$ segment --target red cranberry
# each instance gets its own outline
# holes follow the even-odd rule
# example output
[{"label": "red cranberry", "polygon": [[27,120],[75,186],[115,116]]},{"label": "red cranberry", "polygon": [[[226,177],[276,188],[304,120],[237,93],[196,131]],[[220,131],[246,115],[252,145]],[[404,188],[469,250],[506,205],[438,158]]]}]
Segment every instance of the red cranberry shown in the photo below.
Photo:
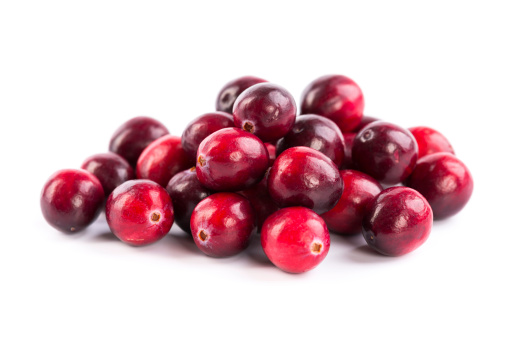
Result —
[{"label": "red cranberry", "polygon": [[276,266],[282,270],[291,273],[300,273],[308,271],[316,267],[326,256],[328,252],[330,244],[330,236],[324,220],[314,212],[303,207],[290,207],[278,211],[271,215],[264,223],[261,232],[261,244],[264,251],[271,262]]},{"label": "red cranberry", "polygon": [[214,132],[227,127],[235,127],[232,115],[222,112],[206,113],[198,117],[188,124],[182,135],[181,139],[182,147],[190,158],[195,162],[198,147],[205,138]]},{"label": "red cranberry", "polygon": [[166,135],[152,142],[143,152],[139,158],[136,170],[136,174],[138,178],[151,180],[165,187],[171,178],[177,173],[188,168],[192,167],[194,163],[186,155],[181,145],[181,139],[179,136],[171,135]]},{"label": "red cranberry", "polygon": [[174,219],[173,207],[171,199],[167,191],[161,185],[149,180],[132,180],[124,183],[115,189],[108,199],[106,206],[106,216],[107,222],[111,230],[121,241],[134,246],[141,246],[153,243],[164,237],[169,231],[173,223]]},{"label": "red cranberry", "polygon": [[313,149],[306,147],[294,147],[286,150],[277,158],[268,175],[268,186],[269,192],[273,200],[281,207],[296,206],[303,206],[311,209],[320,214],[330,210],[335,206],[343,192],[343,182],[337,167],[327,156]]},{"label": "red cranberry", "polygon": [[433,216],[431,208],[427,201],[421,194],[411,188],[395,186],[387,189],[381,192],[368,206],[363,219],[363,228],[362,233],[369,246],[382,254],[390,256],[400,256],[408,253],[416,249],[426,241],[431,231],[433,220]]},{"label": "red cranberry", "polygon": [[270,83],[260,83],[247,89],[239,96],[234,105],[233,112],[234,121],[236,126],[257,136],[265,142],[274,141],[286,135],[290,130],[295,122],[296,114],[296,104],[291,94],[285,89],[280,86]]},{"label": "red cranberry", "polygon": [[319,151],[330,158],[338,167],[341,165],[344,155],[344,141],[343,136],[340,130],[334,122],[322,116],[312,114],[297,116],[294,126],[277,144],[277,154],[281,154],[286,149],[297,146],[305,146]]},{"label": "red cranberry", "polygon": [[111,153],[96,154],[86,159],[82,165],[81,168],[91,173],[97,177],[102,185],[106,197],[118,186],[126,181],[131,180],[135,178],[134,172],[131,166],[125,159],[118,155],[110,152]]},{"label": "red cranberry", "polygon": [[157,120],[147,117],[137,117],[129,120],[119,127],[113,135],[110,141],[109,148],[110,151],[118,154],[127,160],[134,169],[138,159],[143,150],[152,142],[162,136],[169,134],[169,132],[166,127]]},{"label": "red cranberry", "polygon": [[361,121],[363,114],[364,104],[363,93],[357,84],[351,79],[341,75],[327,75],[319,78],[310,83],[304,91],[302,96],[301,111],[302,114],[315,114],[324,116],[330,119],[336,123],[342,132],[354,131]]},{"label": "red cranberry", "polygon": [[183,230],[189,234],[190,234],[190,221],[192,213],[198,203],[205,198],[209,196],[212,192],[201,185],[197,178],[195,166],[192,168],[181,172],[172,177],[167,186],[167,190],[172,199],[176,224]]},{"label": "red cranberry", "polygon": [[252,134],[236,128],[224,128],[212,134],[202,141],[199,147],[197,157],[197,176],[200,182],[209,189],[217,191],[234,191],[246,189],[254,185],[260,181],[268,168],[269,162],[269,155],[267,149],[259,138]]},{"label": "red cranberry", "polygon": [[454,151],[449,141],[439,132],[431,128],[427,127],[413,127],[408,129],[413,135],[418,145],[419,153],[419,159],[427,155],[440,152],[446,152],[454,154]]},{"label": "red cranberry", "polygon": [[355,169],[368,174],[382,183],[387,184],[396,184],[401,182],[409,176],[416,164],[418,151],[417,144],[411,133],[407,130],[396,125],[386,122],[378,121],[369,124],[359,132],[353,142],[352,155]]},{"label": "red cranberry", "polygon": [[471,196],[473,189],[473,180],[470,172],[466,166],[460,160],[450,153],[436,153],[423,157],[418,160],[417,164],[412,174],[404,183],[408,186],[418,191],[427,199],[433,210],[434,215],[436,219],[443,219],[454,215],[460,211],[467,203]]},{"label": "red cranberry", "polygon": [[265,145],[269,155],[269,166],[270,168],[273,164],[277,156],[276,151],[276,146],[270,143],[264,143],[264,145]]},{"label": "red cranberry", "polygon": [[218,95],[216,103],[216,107],[217,111],[221,111],[226,112],[232,114],[233,110],[233,105],[237,98],[243,91],[252,86],[259,83],[267,82],[267,81],[256,77],[250,76],[245,76],[231,81],[224,86],[220,91]]},{"label": "red cranberry", "polygon": [[343,134],[344,140],[344,156],[340,169],[353,169],[352,152],[352,148],[354,139],[357,134],[355,133],[345,133]]},{"label": "red cranberry", "polygon": [[235,193],[216,193],[202,200],[195,208],[191,218],[191,232],[195,242],[199,249],[207,255],[214,257],[226,257],[234,255],[244,250],[248,245],[255,226],[255,218],[253,210],[249,202],[246,198]]},{"label": "red cranberry", "polygon": [[382,191],[382,187],[379,183],[369,176],[363,173],[353,170],[344,170],[340,172],[343,180],[343,193],[340,199],[334,208],[327,212],[321,215],[330,230],[340,234],[349,235],[361,233],[362,227],[362,221],[367,205],[371,201]]},{"label": "red cranberry", "polygon": [[367,125],[373,122],[379,121],[379,119],[374,117],[363,115],[363,116],[360,123],[359,124],[354,130],[353,132],[357,133]]},{"label": "red cranberry", "polygon": [[85,170],[77,169],[59,170],[51,176],[45,184],[42,190],[40,201],[42,213],[48,223],[55,228],[65,233],[74,233],[82,230],[93,222],[98,216],[102,209],[105,197],[103,188],[99,180],[93,175]]}]

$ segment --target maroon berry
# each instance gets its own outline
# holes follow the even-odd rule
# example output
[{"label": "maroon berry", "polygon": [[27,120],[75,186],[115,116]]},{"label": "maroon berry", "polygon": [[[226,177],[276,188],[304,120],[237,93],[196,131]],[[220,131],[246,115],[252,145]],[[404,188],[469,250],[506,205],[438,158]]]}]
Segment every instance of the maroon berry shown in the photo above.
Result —
[{"label": "maroon berry", "polygon": [[273,144],[269,143],[264,143],[264,145],[265,145],[269,155],[269,166],[270,168],[273,164],[277,156],[276,152],[276,148]]},{"label": "maroon berry", "polygon": [[380,121],[377,118],[364,115],[363,116],[359,124],[353,131],[355,133],[359,132],[362,129],[367,125],[373,122]]},{"label": "maroon berry", "polygon": [[198,180],[195,167],[181,172],[172,177],[167,186],[167,190],[172,199],[176,224],[183,230],[189,234],[191,233],[190,228],[190,223],[192,212],[200,201],[209,196],[212,192],[200,184]]},{"label": "maroon berry", "polygon": [[206,113],[198,117],[188,124],[182,135],[181,139],[182,147],[190,158],[195,161],[198,148],[201,142],[208,136],[214,132],[227,127],[234,127],[234,121],[231,114],[229,114],[222,112]]},{"label": "maroon berry", "polygon": [[326,256],[328,252],[330,244],[330,236],[324,220],[314,212],[303,207],[290,207],[278,211],[271,215],[264,223],[261,232],[261,244],[264,251],[271,262],[276,266],[282,270],[291,273],[300,273],[308,271],[316,267]]},{"label": "maroon berry", "polygon": [[135,178],[134,171],[128,162],[120,156],[114,153],[108,152],[110,153],[96,154],[86,159],[82,165],[81,168],[95,175],[99,180],[103,188],[106,197],[118,186],[127,181]]},{"label": "maroon berry", "polygon": [[361,121],[363,114],[364,104],[363,93],[357,84],[351,79],[341,75],[326,75],[315,80],[307,86],[302,95],[301,114],[315,114],[324,116],[330,119],[336,123],[342,132],[349,132],[355,130]]},{"label": "maroon berry", "polygon": [[77,169],[67,169],[58,171],[49,178],[42,189],[40,202],[42,213],[48,223],[55,228],[65,233],[74,233],[82,230],[93,222],[98,216],[102,209],[105,197],[103,188],[99,180],[93,175],[85,170]]},{"label": "maroon berry", "polygon": [[473,191],[473,180],[470,172],[466,166],[457,158],[453,154],[441,152],[425,156],[419,159],[415,168],[411,175],[404,184],[420,192],[427,200],[431,206],[435,219],[443,219],[454,215],[464,208],[470,198]]},{"label": "maroon berry", "polygon": [[268,175],[268,186],[269,192],[272,198],[280,207],[297,206],[303,206],[311,209],[320,214],[330,210],[335,206],[343,192],[343,182],[337,167],[327,156],[313,149],[306,147],[294,147],[286,150],[277,158]]},{"label": "maroon berry", "polygon": [[188,158],[181,145],[181,139],[179,136],[171,135],[166,135],[151,143],[143,152],[139,158],[136,170],[137,178],[151,180],[165,187],[171,178],[177,173],[193,166],[195,164]]},{"label": "maroon berry", "polygon": [[368,206],[363,219],[363,226],[362,233],[369,246],[382,254],[390,256],[400,256],[408,253],[416,249],[425,242],[431,231],[433,220],[433,214],[430,206],[424,197],[416,191],[410,188],[395,186],[387,189],[381,192]]},{"label": "maroon berry", "polygon": [[352,154],[352,148],[354,139],[357,134],[355,133],[345,133],[343,134],[344,140],[344,156],[340,169],[353,169]]},{"label": "maroon berry", "polygon": [[253,210],[249,202],[246,198],[235,193],[216,193],[202,200],[195,208],[191,218],[191,233],[198,248],[207,255],[214,257],[227,257],[237,254],[245,249],[248,245],[255,226],[254,227],[255,218]]},{"label": "maroon berry", "polygon": [[173,223],[174,219],[173,207],[171,199],[167,191],[161,185],[149,180],[132,180],[124,183],[115,189],[108,199],[106,206],[106,217],[108,225],[115,236],[125,243],[135,246],[141,246],[153,243],[164,237],[169,231]]},{"label": "maroon berry", "polygon": [[319,151],[330,158],[339,168],[344,158],[344,139],[340,130],[334,122],[322,116],[312,114],[297,116],[294,126],[277,144],[277,153],[278,155],[288,148],[299,146],[305,146]]},{"label": "maroon berry", "polygon": [[431,128],[427,127],[413,127],[408,129],[413,135],[418,145],[419,153],[419,158],[435,153],[442,152],[446,152],[454,154],[454,151],[449,141],[439,132]]},{"label": "maroon berry", "polygon": [[285,136],[290,130],[295,122],[296,114],[296,104],[292,96],[287,90],[280,86],[270,83],[259,83],[247,89],[239,96],[234,105],[233,112],[234,121],[236,126],[257,136],[265,142],[273,141]]},{"label": "maroon berry", "polygon": [[260,181],[264,175],[269,165],[269,155],[267,150],[261,140],[254,135],[236,128],[224,128],[212,134],[202,141],[198,149],[196,170],[198,179],[203,185],[209,189],[217,191],[234,191],[246,189],[254,185]]},{"label": "maroon berry", "polygon": [[369,124],[358,133],[354,140],[352,150],[352,157],[355,169],[368,174],[382,183],[387,184],[396,184],[401,182],[409,176],[415,166],[417,160],[418,152],[417,144],[412,134],[407,130],[396,125],[386,122],[378,121]]},{"label": "maroon berry", "polygon": [[259,83],[267,82],[267,81],[256,77],[250,76],[243,76],[227,83],[220,91],[217,98],[216,105],[216,110],[232,114],[233,110],[233,105],[237,98],[243,91],[252,86]]},{"label": "maroon berry", "polygon": [[144,149],[152,142],[162,136],[169,134],[169,132],[166,127],[157,120],[147,117],[137,117],[129,120],[119,127],[113,135],[110,141],[109,149],[110,151],[118,154],[127,160],[134,169],[138,159]]}]

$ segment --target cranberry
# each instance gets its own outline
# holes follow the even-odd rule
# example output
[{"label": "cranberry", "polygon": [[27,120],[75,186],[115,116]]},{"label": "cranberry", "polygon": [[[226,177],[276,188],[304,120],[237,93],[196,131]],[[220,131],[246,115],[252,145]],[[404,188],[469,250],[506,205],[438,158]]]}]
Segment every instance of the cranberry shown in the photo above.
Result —
[{"label": "cranberry", "polygon": [[252,134],[236,128],[224,128],[212,134],[202,141],[199,147],[197,157],[197,176],[200,182],[209,189],[217,191],[234,191],[246,189],[254,185],[260,181],[268,168],[269,162],[269,155],[267,149],[259,138]]},{"label": "cranberry", "polygon": [[431,231],[433,220],[432,210],[425,198],[419,193],[411,188],[396,186],[387,189],[383,191],[369,204],[363,219],[363,228],[362,233],[369,246],[382,254],[390,256],[400,256],[408,253],[416,249],[426,241]]},{"label": "cranberry", "polygon": [[290,207],[278,211],[271,215],[264,223],[261,232],[261,244],[264,251],[271,262],[276,266],[282,270],[291,273],[300,273],[308,271],[316,267],[326,256],[328,252],[330,244],[330,236],[324,220],[314,212],[304,207]]},{"label": "cranberry", "polygon": [[269,192],[273,200],[281,207],[296,206],[303,206],[312,209],[319,214],[330,210],[335,206],[343,192],[343,182],[337,167],[327,156],[313,149],[306,147],[294,147],[286,150],[277,158],[268,175],[268,186]]},{"label": "cranberry", "polygon": [[362,221],[367,205],[371,201],[382,191],[382,187],[379,183],[369,176],[363,173],[353,170],[344,170],[340,172],[343,180],[343,193],[340,199],[334,208],[327,212],[321,215],[330,230],[340,234],[349,235],[361,233],[362,227]]},{"label": "cranberry", "polygon": [[354,131],[361,121],[363,114],[364,104],[363,93],[357,84],[351,79],[341,75],[327,75],[319,78],[310,83],[304,91],[302,96],[301,111],[302,114],[315,114],[324,116],[330,119],[336,123],[342,132]]},{"label": "cranberry", "polygon": [[460,211],[467,203],[471,196],[473,189],[473,182],[471,174],[467,167],[460,160],[450,153],[437,153],[425,156],[418,160],[417,164],[412,174],[404,183],[408,186],[418,191],[427,199],[433,210],[434,215],[436,219],[443,219],[454,215]]},{"label": "cranberry", "polygon": [[103,188],[99,180],[93,175],[85,170],[77,169],[59,170],[49,178],[42,189],[40,202],[42,213],[48,223],[55,228],[65,233],[74,233],[82,230],[93,222],[98,216],[102,209],[105,197]]},{"label": "cranberry", "polygon": [[396,125],[386,122],[378,121],[369,124],[359,132],[354,140],[352,150],[352,156],[354,167],[358,170],[368,174],[382,183],[387,184],[396,184],[401,182],[409,176],[416,164],[418,151],[417,144],[411,133],[407,130]]},{"label": "cranberry", "polygon": [[296,114],[296,104],[291,94],[285,89],[280,86],[270,83],[259,83],[247,89],[239,96],[234,105],[233,112],[234,121],[236,126],[257,136],[265,142],[274,141],[286,135],[290,130],[295,122]]},{"label": "cranberry", "polygon": [[439,132],[431,128],[427,127],[413,127],[408,129],[413,135],[418,145],[419,151],[419,159],[427,155],[440,152],[448,152],[454,154],[454,151],[449,141]]},{"label": "cranberry", "polygon": [[183,230],[189,234],[190,234],[190,221],[192,213],[198,203],[205,198],[209,196],[212,192],[201,185],[197,178],[195,166],[192,168],[181,172],[172,177],[167,186],[167,190],[172,199],[176,224]]},{"label": "cranberry", "polygon": [[218,95],[216,103],[216,107],[217,111],[221,111],[226,112],[232,114],[233,110],[233,105],[237,98],[243,91],[252,86],[259,83],[267,82],[267,81],[256,77],[250,76],[244,76],[237,79],[231,81],[224,86],[220,91]]},{"label": "cranberry", "polygon": [[114,153],[108,152],[110,153],[96,154],[86,159],[82,165],[81,168],[91,173],[97,177],[102,185],[106,197],[118,186],[126,181],[131,180],[135,178],[134,171],[128,162],[120,156]]},{"label": "cranberry", "polygon": [[199,249],[207,255],[214,257],[226,257],[234,255],[246,249],[250,241],[250,238],[255,228],[254,224],[255,218],[253,210],[249,202],[246,198],[235,193],[230,193],[225,192],[214,194],[202,200],[195,208],[191,218],[191,232],[195,242]]},{"label": "cranberry", "polygon": [[141,179],[149,179],[165,187],[171,178],[177,173],[183,170],[190,168],[194,163],[188,158],[181,145],[181,139],[179,136],[171,135],[166,135],[152,142],[143,152],[139,158],[136,170],[137,177]]},{"label": "cranberry", "polygon": [[171,199],[167,191],[161,185],[149,180],[132,180],[124,183],[115,189],[108,199],[106,206],[106,218],[109,226],[114,235],[118,237],[121,241],[134,246],[141,246],[150,244],[159,240],[165,236],[169,231],[173,223],[174,219],[173,207]]},{"label": "cranberry", "polygon": [[277,156],[276,151],[276,146],[270,143],[264,143],[264,145],[265,145],[269,155],[269,166],[271,167],[273,164]]},{"label": "cranberry", "polygon": [[340,168],[343,169],[353,169],[352,152],[352,148],[354,139],[357,134],[355,133],[345,133],[343,134],[344,140],[344,157]]},{"label": "cranberry", "polygon": [[353,132],[357,133],[367,125],[373,122],[379,121],[379,119],[374,117],[363,115],[363,116],[359,124],[354,130]]},{"label": "cranberry", "polygon": [[190,158],[195,162],[198,147],[205,138],[214,132],[227,127],[235,127],[232,115],[222,112],[206,113],[198,117],[188,124],[182,135],[181,139],[182,147]]},{"label": "cranberry", "polygon": [[153,141],[169,133],[166,127],[157,120],[147,117],[137,117],[129,120],[119,127],[113,135],[110,141],[109,148],[110,151],[118,154],[127,160],[134,169],[138,159],[143,150]]},{"label": "cranberry", "polygon": [[330,158],[339,168],[344,158],[344,141],[343,136],[340,130],[334,122],[322,116],[310,114],[297,117],[294,125],[287,135],[278,142],[277,147],[277,154],[281,154],[286,149],[297,146],[305,146],[319,151]]}]

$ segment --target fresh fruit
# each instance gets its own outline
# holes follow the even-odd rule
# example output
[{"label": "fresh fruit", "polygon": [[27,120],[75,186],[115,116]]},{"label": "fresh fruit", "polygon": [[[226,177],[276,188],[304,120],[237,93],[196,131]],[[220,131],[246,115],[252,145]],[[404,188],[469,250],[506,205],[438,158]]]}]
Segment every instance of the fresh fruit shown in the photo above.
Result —
[{"label": "fresh fruit", "polygon": [[96,176],[99,180],[104,190],[105,196],[108,197],[111,192],[118,186],[127,181],[135,178],[134,171],[128,162],[120,156],[114,153],[109,152],[109,153],[98,154],[88,157],[82,164],[81,168]]},{"label": "fresh fruit", "polygon": [[266,80],[251,76],[244,76],[233,80],[227,83],[220,91],[217,98],[216,103],[216,110],[232,114],[233,108],[234,103],[239,95],[245,90],[250,87],[256,84],[266,82]]},{"label": "fresh fruit", "polygon": [[416,140],[418,145],[419,153],[418,157],[421,158],[427,155],[440,152],[446,152],[454,154],[454,151],[449,141],[439,132],[431,128],[422,126],[420,127],[413,127],[408,129],[412,134]]}]

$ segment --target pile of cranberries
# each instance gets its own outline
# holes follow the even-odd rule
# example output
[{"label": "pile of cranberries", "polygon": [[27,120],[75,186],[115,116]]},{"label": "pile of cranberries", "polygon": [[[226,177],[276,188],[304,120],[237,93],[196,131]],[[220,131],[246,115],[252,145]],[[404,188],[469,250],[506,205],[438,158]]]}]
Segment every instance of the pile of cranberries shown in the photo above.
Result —
[{"label": "pile of cranberries", "polygon": [[194,239],[196,246],[205,254],[214,257],[228,257],[246,249],[253,234],[259,231],[263,250],[273,264],[286,272],[299,273],[312,269],[326,257],[330,244],[329,230],[342,235],[362,234],[369,246],[384,255],[397,256],[411,252],[425,242],[431,231],[433,219],[442,219],[458,213],[467,203],[472,193],[473,183],[469,170],[456,156],[448,140],[436,130],[426,127],[406,128],[363,115],[364,103],[362,91],[354,81],[344,76],[330,75],[315,79],[303,92],[299,117],[294,97],[283,87],[255,77],[243,77],[227,83],[218,94],[215,112],[202,115],[190,122],[181,137],[172,135],[162,123],[149,117],[138,117],[125,122],[112,136],[108,153],[94,155],[85,160],[80,169],[61,170],[52,175],[44,185],[41,196],[42,213],[49,224],[64,233],[75,233],[90,225],[104,208],[108,225],[114,235],[124,242],[134,246],[148,245],[159,240],[167,234],[174,222]]}]

